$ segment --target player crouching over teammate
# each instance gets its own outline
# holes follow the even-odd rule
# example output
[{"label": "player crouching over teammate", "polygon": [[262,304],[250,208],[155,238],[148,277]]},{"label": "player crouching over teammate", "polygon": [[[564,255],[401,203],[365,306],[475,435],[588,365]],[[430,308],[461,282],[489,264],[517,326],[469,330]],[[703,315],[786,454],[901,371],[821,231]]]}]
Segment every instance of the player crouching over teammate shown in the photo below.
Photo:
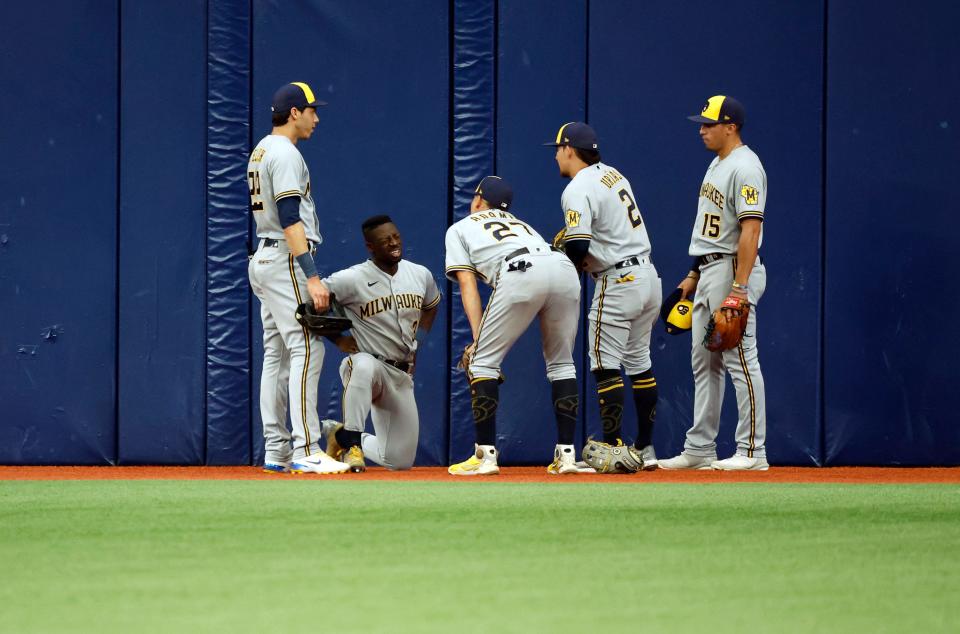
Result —
[{"label": "player crouching over teammate", "polygon": [[[652,247],[629,181],[614,168],[601,162],[596,135],[590,126],[581,122],[570,122],[560,128],[554,141],[543,144],[556,147],[555,159],[561,176],[572,179],[563,192],[561,201],[565,220],[564,249],[576,267],[589,272],[597,284],[589,314],[589,331],[587,342],[592,372],[596,380],[603,431],[603,442],[590,439],[584,448],[583,459],[600,472],[631,472],[656,469],[657,461],[651,441],[657,397],[649,346],[651,331],[661,303],[661,283],[650,257]],[[629,376],[638,417],[638,433],[634,446],[624,446],[620,436],[624,394],[621,365]]]},{"label": "player crouching over teammate", "polygon": [[[396,470],[412,468],[416,454],[419,432],[419,417],[414,395],[413,368],[418,347],[434,321],[441,295],[429,269],[402,259],[402,237],[389,216],[379,214],[362,223],[364,240],[371,257],[367,261],[330,275],[324,282],[352,322],[353,346],[338,340],[338,346],[352,352],[341,364],[343,424],[330,420],[323,421],[323,431],[327,439],[327,452],[332,458],[348,463],[352,472],[365,472],[365,457],[379,465]],[[375,434],[363,433],[368,413],[372,419]]]},{"label": "player crouching over teammate", "polygon": [[[476,453],[465,461],[451,466],[449,474],[466,476],[498,474],[499,468],[495,440],[501,364],[509,350],[536,316],[540,319],[542,342],[558,430],[558,443],[548,473],[561,474],[580,472],[573,445],[579,402],[575,368],[572,355],[577,330],[580,299],[579,276],[568,258],[551,248],[534,229],[508,212],[513,195],[511,186],[499,177],[487,176],[477,187],[468,216],[453,224],[446,232],[446,276],[459,284],[463,306],[473,334],[473,343],[466,347],[462,364],[470,381],[472,406],[476,435]],[[482,310],[477,284],[478,277],[493,288],[486,309]]]}]

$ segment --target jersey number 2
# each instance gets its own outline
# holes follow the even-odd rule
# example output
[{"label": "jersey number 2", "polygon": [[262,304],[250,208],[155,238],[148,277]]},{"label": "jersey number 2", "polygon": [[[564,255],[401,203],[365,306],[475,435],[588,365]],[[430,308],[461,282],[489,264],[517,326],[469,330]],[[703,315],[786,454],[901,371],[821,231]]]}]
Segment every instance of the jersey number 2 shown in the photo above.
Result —
[{"label": "jersey number 2", "polygon": [[618,193],[619,197],[623,203],[627,205],[627,212],[628,218],[634,228],[639,227],[642,223],[642,219],[639,211],[634,201],[626,189],[621,189]]},{"label": "jersey number 2", "polygon": [[251,209],[255,212],[262,212],[264,207],[261,195],[260,175],[258,170],[248,171],[248,180],[251,199]]}]

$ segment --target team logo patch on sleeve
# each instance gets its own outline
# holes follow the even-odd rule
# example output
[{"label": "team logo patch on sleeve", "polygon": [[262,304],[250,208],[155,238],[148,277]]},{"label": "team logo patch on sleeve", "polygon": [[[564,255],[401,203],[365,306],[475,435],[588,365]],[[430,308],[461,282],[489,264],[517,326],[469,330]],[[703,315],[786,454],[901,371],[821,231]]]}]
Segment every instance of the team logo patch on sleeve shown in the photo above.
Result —
[{"label": "team logo patch on sleeve", "polygon": [[566,210],[566,222],[567,226],[572,227],[576,227],[580,222],[581,217],[581,213],[577,211],[573,210]]},{"label": "team logo patch on sleeve", "polygon": [[759,198],[759,193],[757,189],[751,186],[747,185],[743,185],[740,191],[740,194],[748,205],[757,205]]}]

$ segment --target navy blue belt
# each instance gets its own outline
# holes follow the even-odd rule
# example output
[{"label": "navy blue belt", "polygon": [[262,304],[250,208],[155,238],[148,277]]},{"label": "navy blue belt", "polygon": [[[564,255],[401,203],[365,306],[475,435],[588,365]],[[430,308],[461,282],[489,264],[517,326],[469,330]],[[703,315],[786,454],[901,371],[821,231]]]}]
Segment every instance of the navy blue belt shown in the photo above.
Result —
[{"label": "navy blue belt", "polygon": [[[262,241],[263,247],[270,248],[274,248],[280,245],[281,241],[277,239],[267,238],[263,238]],[[307,240],[308,248],[312,255],[316,251],[317,245],[311,241]]]},{"label": "navy blue belt", "polygon": [[382,362],[386,364],[396,368],[404,372],[408,372],[411,364],[407,362],[399,361],[388,359],[378,354],[376,354],[371,356],[373,356]]},{"label": "navy blue belt", "polygon": [[[530,249],[526,247],[522,247],[512,252],[503,258],[506,262],[516,257],[529,254],[531,253]],[[564,252],[560,249],[550,246],[550,250],[553,251],[562,253]],[[539,251],[539,248],[535,250]]]},{"label": "navy blue belt", "polygon": [[[721,259],[725,257],[735,257],[735,254],[721,253],[713,253],[704,255],[698,257],[698,262],[699,266],[703,266]],[[758,254],[758,259],[761,264],[763,264],[763,258]]]}]

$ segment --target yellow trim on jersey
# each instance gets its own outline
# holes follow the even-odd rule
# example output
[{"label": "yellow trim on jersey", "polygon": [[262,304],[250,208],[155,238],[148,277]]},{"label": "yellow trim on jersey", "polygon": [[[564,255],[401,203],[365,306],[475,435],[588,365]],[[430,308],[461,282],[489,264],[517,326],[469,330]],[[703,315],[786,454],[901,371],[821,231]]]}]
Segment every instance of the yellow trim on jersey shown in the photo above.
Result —
[{"label": "yellow trim on jersey", "polygon": [[[352,376],[352,357],[348,357],[347,360],[348,369],[346,378],[343,384],[343,389],[341,395],[341,419],[345,425],[346,420],[345,397],[348,385]],[[330,456],[336,460],[338,456]]]},{"label": "yellow trim on jersey", "polygon": [[442,293],[438,293],[438,294],[434,301],[424,306],[422,306],[421,310],[428,310],[438,305],[442,297]]},{"label": "yellow trim on jersey", "polygon": [[723,104],[727,96],[722,95],[718,95],[709,98],[706,105],[701,113],[703,117],[711,119],[715,121],[719,121],[720,111]]},{"label": "yellow trim on jersey", "polygon": [[756,417],[756,409],[755,396],[751,377],[749,372],[744,353],[742,342],[738,346],[739,358],[748,388],[750,407],[750,428],[748,457],[752,458],[755,447]]},{"label": "yellow trim on jersey", "polygon": [[[748,456],[752,458],[755,447],[756,415],[756,409],[755,396],[751,377],[749,372],[744,353],[742,339],[737,347],[739,359],[748,389],[748,393],[750,405],[750,428]],[[735,278],[737,269],[737,259],[735,256],[732,261],[734,279]]]},{"label": "yellow trim on jersey", "polygon": [[283,198],[289,197],[294,195],[298,196],[302,196],[300,190],[289,190],[276,194],[274,197],[275,202],[276,202]]},{"label": "yellow trim on jersey", "polygon": [[[311,455],[310,447],[312,443],[307,422],[307,411],[306,392],[308,373],[311,354],[310,343],[310,336],[306,326],[301,326],[303,332],[305,345],[305,356],[304,365],[301,377],[300,393],[301,419],[306,443],[305,450],[307,456]],[[296,276],[294,266],[294,255],[288,254],[288,266],[297,305],[303,303]]]},{"label": "yellow trim on jersey", "polygon": [[753,218],[764,220],[764,215],[762,211],[749,210],[741,213],[737,215],[737,220],[741,220]]},{"label": "yellow trim on jersey", "polygon": [[312,103],[316,100],[313,92],[311,88],[306,83],[302,82],[292,82],[293,85],[300,87],[303,91],[306,97],[308,104]]},{"label": "yellow trim on jersey", "polygon": [[569,122],[564,124],[563,124],[558,131],[555,142],[555,144],[560,144],[562,138],[563,132],[566,127],[570,125],[575,122]]},{"label": "yellow trim on jersey", "polygon": [[601,328],[602,321],[603,303],[605,292],[607,285],[607,277],[604,277],[598,300],[598,308],[595,329],[594,353],[597,367],[597,369],[603,370],[602,359],[600,354]]},{"label": "yellow trim on jersey", "polygon": [[624,384],[622,380],[608,387],[596,389],[598,394],[604,393],[616,389],[623,388]]},{"label": "yellow trim on jersey", "polygon": [[468,265],[456,265],[446,268],[445,275],[449,277],[450,272],[462,270],[470,271],[474,273],[483,280],[486,281],[486,278],[479,270],[472,266]]},{"label": "yellow trim on jersey", "polygon": [[[479,345],[482,335],[483,327],[490,308],[494,300],[499,284],[495,284],[490,295],[486,306],[483,311],[480,323],[478,327],[476,341],[476,346],[474,350],[474,359],[479,349]],[[499,281],[499,275],[498,273],[497,281]]]},{"label": "yellow trim on jersey", "polygon": [[582,240],[592,240],[592,234],[565,234],[564,241]]}]

